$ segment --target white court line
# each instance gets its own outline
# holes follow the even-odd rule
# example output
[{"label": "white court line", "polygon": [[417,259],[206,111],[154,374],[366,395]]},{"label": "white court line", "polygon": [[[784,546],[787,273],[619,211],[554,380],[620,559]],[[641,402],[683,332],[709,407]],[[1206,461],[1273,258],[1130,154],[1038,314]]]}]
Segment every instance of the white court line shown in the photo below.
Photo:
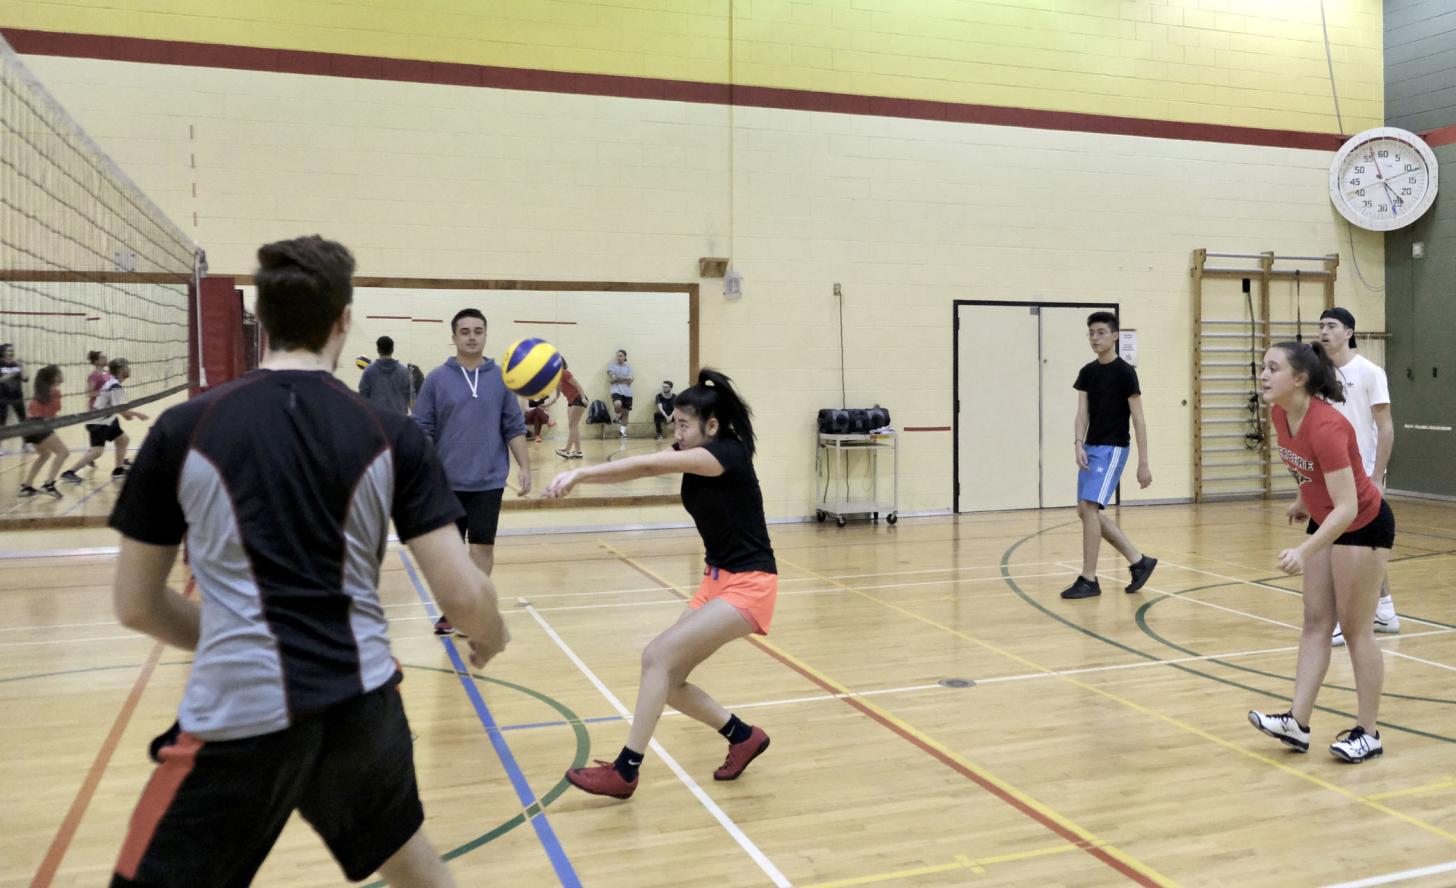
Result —
[{"label": "white court line", "polygon": [[[680,766],[657,740],[652,739],[649,746],[719,823],[748,854],[773,883],[781,888],[792,888],[792,883]],[[533,607],[521,600],[526,610],[562,651],[623,718],[630,722],[631,714],[621,702],[575,653]]]},{"label": "white court line", "polygon": [[1323,888],[1363,888],[1394,883],[1424,876],[1456,871],[1456,860],[1446,863],[1382,875],[1354,881],[1350,881],[1323,886]]}]

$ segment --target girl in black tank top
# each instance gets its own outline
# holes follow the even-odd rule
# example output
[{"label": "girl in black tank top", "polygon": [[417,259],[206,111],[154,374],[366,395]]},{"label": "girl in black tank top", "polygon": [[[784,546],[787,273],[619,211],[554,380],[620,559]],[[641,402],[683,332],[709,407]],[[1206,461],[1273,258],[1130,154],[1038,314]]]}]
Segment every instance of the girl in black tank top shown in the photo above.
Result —
[{"label": "girl in black tank top", "polygon": [[598,761],[594,767],[569,769],[566,776],[572,784],[589,793],[626,799],[638,785],[638,769],[666,704],[720,732],[729,742],[727,759],[714,773],[715,780],[734,780],[770,743],[763,729],[742,722],[701,689],[687,682],[690,671],[727,643],[755,632],[766,635],[777,592],[776,566],[765,522],[762,494],[752,464],[755,442],[749,406],[737,395],[728,377],[704,368],[695,385],[678,394],[673,415],[675,442],[672,449],[558,474],[543,494],[549,497],[565,496],[580,483],[613,483],[657,475],[682,474],[682,499],[704,542],[706,567],[702,586],[678,621],[649,643],[642,655],[641,683],[628,740],[614,762]]}]

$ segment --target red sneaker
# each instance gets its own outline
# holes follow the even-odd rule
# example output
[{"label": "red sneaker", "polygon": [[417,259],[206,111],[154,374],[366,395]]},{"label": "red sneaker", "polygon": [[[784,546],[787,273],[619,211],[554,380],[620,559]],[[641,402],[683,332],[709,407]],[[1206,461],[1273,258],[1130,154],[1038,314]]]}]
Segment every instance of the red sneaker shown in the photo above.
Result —
[{"label": "red sneaker", "polygon": [[436,622],[434,626],[434,634],[438,636],[447,636],[456,633],[453,625],[446,616],[441,615]]},{"label": "red sneaker", "polygon": [[596,759],[596,766],[568,769],[565,776],[571,784],[590,794],[607,796],[620,799],[626,799],[631,797],[638,785],[638,780],[626,781],[611,763]]},{"label": "red sneaker", "polygon": [[760,727],[754,726],[748,739],[740,743],[730,745],[728,754],[723,765],[714,772],[714,779],[719,781],[736,780],[752,761],[766,750],[770,744],[770,738]]}]

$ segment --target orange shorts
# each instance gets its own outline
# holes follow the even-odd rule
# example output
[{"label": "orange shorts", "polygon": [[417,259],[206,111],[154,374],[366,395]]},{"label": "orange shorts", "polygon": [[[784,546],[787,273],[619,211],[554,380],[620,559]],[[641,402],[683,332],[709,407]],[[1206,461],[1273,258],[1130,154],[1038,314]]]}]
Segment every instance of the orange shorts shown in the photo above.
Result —
[{"label": "orange shorts", "polygon": [[739,610],[753,624],[755,634],[766,635],[772,618],[777,596],[777,574],[758,571],[737,573],[709,567],[704,570],[704,577],[697,593],[689,603],[689,607],[696,609],[717,598],[721,598]]}]

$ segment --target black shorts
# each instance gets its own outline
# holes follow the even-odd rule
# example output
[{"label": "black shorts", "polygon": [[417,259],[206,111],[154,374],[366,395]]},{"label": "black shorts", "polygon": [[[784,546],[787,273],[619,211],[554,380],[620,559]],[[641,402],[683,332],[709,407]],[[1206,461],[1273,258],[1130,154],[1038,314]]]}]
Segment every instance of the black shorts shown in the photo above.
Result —
[{"label": "black shorts", "polygon": [[613,393],[609,396],[614,403],[619,402],[622,408],[629,410],[633,408],[633,397],[629,395],[622,395]]},{"label": "black shorts", "polygon": [[369,877],[419,830],[424,820],[412,761],[412,742],[398,687],[398,675],[377,690],[340,704],[281,731],[239,740],[207,742],[187,733],[170,732],[153,743],[153,756],[159,762],[137,806],[111,884],[115,886],[247,886],[295,809],[316,830],[350,881]]},{"label": "black shorts", "polygon": [[[1347,531],[1334,540],[1333,545],[1364,547],[1375,549],[1392,549],[1395,536],[1395,519],[1388,503],[1382,500],[1380,509],[1376,516],[1361,528]],[[1307,526],[1307,534],[1314,534],[1320,526],[1311,517]]]},{"label": "black shorts", "polygon": [[91,447],[103,447],[120,437],[124,434],[119,420],[113,419],[109,425],[104,426],[90,425],[86,426],[89,436]]},{"label": "black shorts", "polygon": [[588,401],[584,395],[579,395],[577,398],[570,402],[568,406],[586,408],[589,406]]},{"label": "black shorts", "polygon": [[503,496],[503,489],[476,492],[454,491],[466,513],[465,517],[457,519],[456,523],[463,539],[471,544],[494,545]]},{"label": "black shorts", "polygon": [[33,434],[23,435],[22,440],[25,444],[38,445],[53,435],[54,432],[47,430]]}]

